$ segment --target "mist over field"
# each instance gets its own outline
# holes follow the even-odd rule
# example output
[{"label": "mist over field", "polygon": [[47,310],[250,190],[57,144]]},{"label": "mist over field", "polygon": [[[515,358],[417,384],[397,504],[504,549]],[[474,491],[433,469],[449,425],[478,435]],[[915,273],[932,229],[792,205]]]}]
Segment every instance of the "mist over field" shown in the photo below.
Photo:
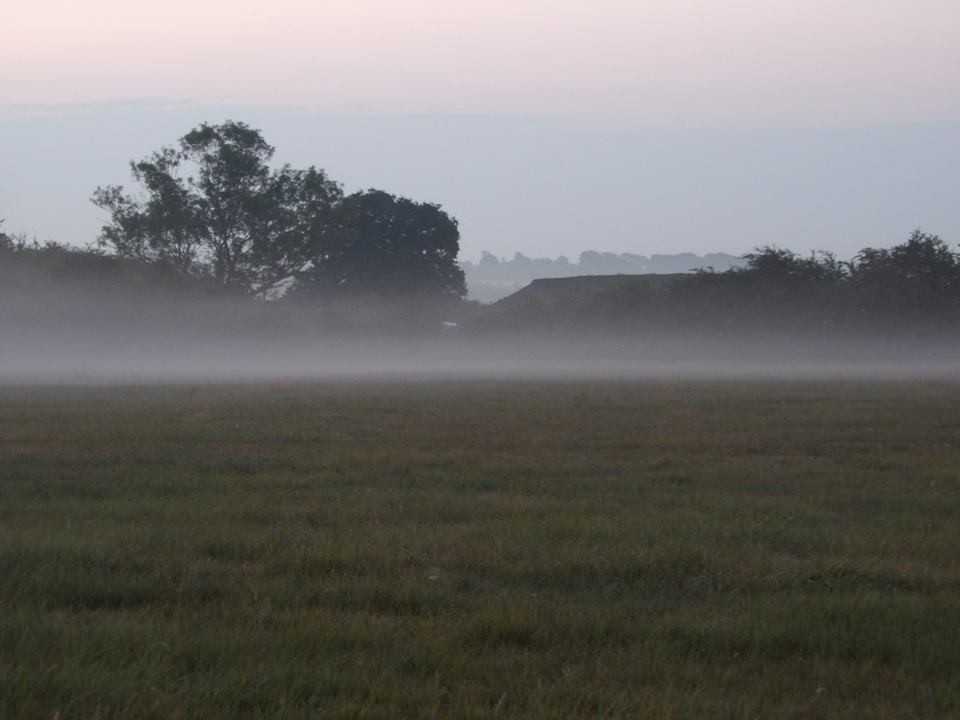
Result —
[{"label": "mist over field", "polygon": [[[478,263],[461,260],[461,223],[441,205],[373,188],[351,192],[321,168],[274,163],[275,149],[259,129],[230,119],[218,124],[201,123],[175,141],[129,163],[131,184],[92,188],[91,203],[104,214],[97,244],[84,248],[32,241],[0,226],[0,380],[28,382],[298,379],[379,375],[429,377],[590,376],[950,376],[960,353],[960,255],[940,236],[918,229],[892,248],[865,247],[847,260],[822,250],[805,256],[769,243],[739,257],[722,253],[657,255],[587,251],[577,258],[531,258],[518,251],[509,261],[486,253]],[[484,305],[471,297],[469,283],[492,301]]]},{"label": "mist over field", "polygon": [[55,291],[2,302],[0,314],[0,382],[198,382],[312,379],[367,376],[393,376],[414,378],[553,377],[943,377],[957,375],[960,344],[954,339],[908,332],[863,334],[760,330],[737,326],[736,317],[724,328],[643,327],[627,334],[615,328],[550,327],[545,323],[498,326],[489,308],[435,310],[426,315],[389,303],[366,301],[317,312],[281,303],[259,304],[244,298],[199,297],[167,291],[132,294],[126,288],[109,291],[77,288],[67,284]]},{"label": "mist over field", "polygon": [[[496,303],[486,305],[454,299],[350,296],[317,304],[283,298],[267,301],[142,263],[51,248],[0,255],[0,383],[91,383],[273,381],[368,377],[447,378],[847,377],[852,378],[956,377],[960,350],[952,301],[914,295],[909,283],[890,294],[891,282],[876,285],[887,295],[862,297],[878,291],[871,284],[817,280],[756,268],[701,274],[594,276],[537,280]],[[786,255],[769,257],[787,264],[813,262]]]}]

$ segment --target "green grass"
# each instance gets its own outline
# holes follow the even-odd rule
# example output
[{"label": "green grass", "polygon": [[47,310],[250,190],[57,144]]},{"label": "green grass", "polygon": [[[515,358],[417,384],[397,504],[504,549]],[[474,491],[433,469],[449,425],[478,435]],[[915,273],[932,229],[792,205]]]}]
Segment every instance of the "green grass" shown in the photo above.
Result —
[{"label": "green grass", "polygon": [[434,717],[589,718],[923,718],[960,716],[960,385],[944,383],[380,382],[312,385],[0,388],[0,718]]}]

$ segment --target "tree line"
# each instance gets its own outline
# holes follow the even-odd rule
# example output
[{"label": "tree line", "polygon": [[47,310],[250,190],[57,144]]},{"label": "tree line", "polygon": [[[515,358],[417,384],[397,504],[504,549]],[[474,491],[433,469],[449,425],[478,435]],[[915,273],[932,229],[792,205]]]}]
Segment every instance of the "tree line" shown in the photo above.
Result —
[{"label": "tree line", "polygon": [[543,280],[491,307],[476,319],[476,328],[486,333],[503,332],[632,336],[733,338],[751,335],[757,338],[804,337],[842,338],[858,336],[902,338],[909,334],[951,340],[960,328],[960,256],[939,236],[916,230],[904,242],[887,249],[866,248],[847,261],[823,251],[805,255],[766,245],[743,257],[743,265],[720,272],[710,268],[687,274],[604,275]]},{"label": "tree line", "polygon": [[701,273],[702,287],[724,290],[726,296],[762,302],[769,312],[789,312],[824,325],[853,325],[870,322],[903,321],[921,325],[960,321],[960,257],[940,236],[917,229],[902,243],[889,248],[865,248],[848,260],[840,260],[830,252],[816,252],[806,257],[774,246],[764,246],[745,256],[745,266],[721,274]]},{"label": "tree line", "polygon": [[617,253],[590,250],[582,252],[575,260],[562,256],[555,258],[531,257],[517,251],[512,258],[499,258],[485,250],[478,262],[462,261],[461,265],[465,273],[470,297],[483,302],[492,302],[507,296],[536,279],[545,278],[558,278],[586,275],[689,273],[706,266],[721,271],[744,265],[742,258],[724,253],[710,253],[703,255],[688,253],[642,255],[631,253]]},{"label": "tree line", "polygon": [[[256,129],[230,120],[221,125],[203,124],[183,136],[175,147],[165,147],[129,165],[137,188],[133,193],[118,185],[97,188],[91,200],[108,215],[95,247],[79,252],[57,244],[40,245],[0,231],[1,291],[17,285],[20,293],[42,291],[42,283],[15,278],[42,278],[44,267],[58,277],[137,277],[130,287],[183,287],[259,300],[282,299],[303,305],[357,305],[361,299],[400,305],[410,299],[435,307],[460,305],[466,293],[465,274],[459,262],[458,222],[435,204],[418,202],[375,189],[348,194],[321,169],[271,165],[275,150]],[[896,322],[937,327],[960,320],[960,255],[938,236],[917,230],[903,243],[887,249],[865,248],[847,261],[825,252],[802,255],[769,244],[738,260],[716,253],[721,266],[699,270],[666,291],[648,292],[642,284],[623,284],[597,298],[579,300],[571,314],[629,326],[645,323],[731,325],[746,323],[761,327],[847,328]],[[464,264],[480,277],[506,270],[538,277],[587,274],[644,273],[665,256],[691,270],[696,255],[656,256],[586,252],[575,265],[564,258],[547,262],[518,255],[506,262],[487,254],[477,265]]]},{"label": "tree line", "polygon": [[707,266],[722,271],[743,265],[742,258],[724,253],[709,253],[702,255],[687,253],[642,255],[633,253],[617,253],[587,250],[573,260],[565,256],[554,258],[530,257],[521,252],[516,252],[512,258],[500,258],[485,250],[477,263],[466,261],[461,263],[469,280],[475,279],[482,282],[510,284],[526,283],[533,279],[582,275],[686,273]]}]

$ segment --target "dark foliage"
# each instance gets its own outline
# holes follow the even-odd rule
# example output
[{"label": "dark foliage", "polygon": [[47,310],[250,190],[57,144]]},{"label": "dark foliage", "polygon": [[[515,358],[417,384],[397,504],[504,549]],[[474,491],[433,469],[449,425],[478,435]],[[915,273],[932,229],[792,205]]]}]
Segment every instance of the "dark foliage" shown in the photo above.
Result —
[{"label": "dark foliage", "polygon": [[436,205],[414,202],[376,189],[347,196],[337,206],[332,223],[322,242],[310,246],[314,252],[306,269],[298,274],[292,290],[294,297],[306,299],[329,299],[348,296],[428,297],[458,299],[466,293],[464,274],[456,262],[459,246],[458,224]]},{"label": "dark foliage", "polygon": [[4,220],[0,218],[0,254],[11,253],[20,250],[26,246],[26,237],[23,235],[11,235],[3,231],[2,227]]},{"label": "dark foliage", "polygon": [[325,301],[359,293],[388,299],[409,296],[462,297],[466,289],[456,260],[459,237],[456,222],[435,205],[421,204],[373,190],[345,197],[339,185],[314,166],[302,171],[286,165],[274,170],[270,165],[274,150],[258,131],[242,123],[229,121],[221,125],[204,124],[182,137],[177,148],[164,148],[144,160],[131,163],[133,177],[143,188],[142,196],[127,195],[121,187],[97,188],[92,202],[109,212],[112,221],[101,230],[100,245],[120,256],[169,266],[186,275],[212,278],[216,283],[264,298],[280,296],[294,286],[299,297]]},{"label": "dark foliage", "polygon": [[756,313],[778,317],[786,324],[801,324],[812,327],[872,328],[894,323],[920,328],[960,322],[960,257],[939,237],[916,229],[905,242],[889,249],[864,249],[849,261],[839,261],[831,253],[816,253],[806,258],[774,247],[764,247],[747,256],[746,268],[705,278],[706,284],[725,286],[727,294],[756,305]]},{"label": "dark foliage", "polygon": [[960,255],[951,251],[948,245],[937,236],[918,231],[914,232],[906,242],[889,250],[868,248],[860,252],[851,264],[848,281],[862,300],[865,308],[887,315],[916,316],[930,313],[939,315],[956,313],[960,307]]},{"label": "dark foliage", "polygon": [[[444,318],[467,318],[472,328],[640,332],[644,331],[879,334],[909,331],[940,333],[960,329],[960,257],[940,237],[917,230],[903,243],[888,249],[866,248],[846,262],[825,251],[805,256],[771,245],[760,247],[729,270],[671,274],[613,274],[541,282],[485,311],[464,305],[465,277],[457,261],[459,234],[458,223],[439,207],[373,189],[348,195],[320,169],[270,168],[273,149],[257,131],[239,122],[214,126],[204,124],[183,137],[177,149],[165,148],[130,166],[144,193],[130,196],[119,187],[98,188],[93,201],[110,212],[112,222],[103,228],[99,250],[76,251],[55,244],[39,245],[0,230],[0,296],[19,303],[81,285],[89,304],[113,283],[141,301],[157,291],[199,296],[275,298],[285,296],[301,305],[324,305],[315,316],[331,326],[357,325],[394,328],[404,323],[433,328]],[[578,265],[587,267],[625,256],[585,252]],[[519,255],[511,263],[525,267],[538,262]],[[504,264],[487,254],[478,267]]]},{"label": "dark foliage", "polygon": [[865,249],[848,262],[824,252],[805,256],[767,245],[744,257],[745,266],[723,272],[703,271],[693,274],[655,275],[613,275],[541,281],[490,308],[486,316],[479,318],[476,326],[495,330],[604,332],[629,333],[652,331],[677,334],[710,333],[733,336],[744,332],[765,335],[880,335],[906,332],[937,333],[960,328],[960,258],[940,237],[917,231],[904,243],[887,250]]},{"label": "dark foliage", "polygon": [[[96,250],[83,249],[52,243],[27,243],[22,237],[0,245],[3,260],[0,264],[0,299],[8,300],[12,297],[36,301],[56,297],[68,304],[79,290],[89,296],[129,305],[157,294],[177,295],[182,298],[185,291],[196,297],[229,297],[230,293],[206,278],[195,278],[178,272],[170,265],[159,263],[145,263],[137,259],[109,255]],[[123,293],[122,297],[109,297],[114,291]]]}]

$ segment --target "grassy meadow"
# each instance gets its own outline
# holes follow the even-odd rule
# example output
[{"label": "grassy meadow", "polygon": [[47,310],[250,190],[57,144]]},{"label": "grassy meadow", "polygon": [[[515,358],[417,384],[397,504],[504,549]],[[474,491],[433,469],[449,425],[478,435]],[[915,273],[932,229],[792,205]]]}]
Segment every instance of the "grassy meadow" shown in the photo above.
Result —
[{"label": "grassy meadow", "polygon": [[370,382],[312,384],[0,388],[0,718],[81,718],[960,718],[960,384],[933,382]]}]

